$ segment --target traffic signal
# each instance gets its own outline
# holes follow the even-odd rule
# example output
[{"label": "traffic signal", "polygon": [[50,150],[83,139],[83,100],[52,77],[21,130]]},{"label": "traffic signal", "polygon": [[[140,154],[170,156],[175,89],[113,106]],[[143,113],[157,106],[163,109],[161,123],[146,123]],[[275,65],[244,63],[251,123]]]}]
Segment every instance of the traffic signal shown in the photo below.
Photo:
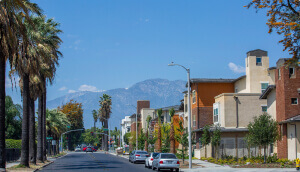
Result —
[{"label": "traffic signal", "polygon": [[92,131],[91,133],[92,137],[94,135]]}]

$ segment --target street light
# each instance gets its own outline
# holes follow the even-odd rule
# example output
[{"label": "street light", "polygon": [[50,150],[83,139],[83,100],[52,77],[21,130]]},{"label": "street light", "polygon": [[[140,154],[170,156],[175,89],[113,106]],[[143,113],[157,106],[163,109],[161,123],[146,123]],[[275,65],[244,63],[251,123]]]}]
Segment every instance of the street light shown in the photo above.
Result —
[{"label": "street light", "polygon": [[61,134],[61,138],[60,149],[61,153],[63,150],[63,135],[71,132],[79,131],[86,130],[84,129],[85,128],[81,129],[70,130]]},{"label": "street light", "polygon": [[193,168],[192,167],[192,155],[191,151],[192,153],[191,137],[191,112],[190,107],[191,109],[190,105],[191,107],[190,100],[190,69],[178,64],[174,64],[172,61],[170,65],[169,63],[168,66],[179,66],[183,68],[187,71],[188,83],[188,128],[189,136],[188,140],[189,144],[189,169]]},{"label": "street light", "polygon": [[[138,150],[138,124],[137,117],[138,119],[138,114],[136,112],[136,150]],[[137,110],[137,107],[133,105],[129,104],[128,105],[128,106],[132,106],[136,108]]]}]

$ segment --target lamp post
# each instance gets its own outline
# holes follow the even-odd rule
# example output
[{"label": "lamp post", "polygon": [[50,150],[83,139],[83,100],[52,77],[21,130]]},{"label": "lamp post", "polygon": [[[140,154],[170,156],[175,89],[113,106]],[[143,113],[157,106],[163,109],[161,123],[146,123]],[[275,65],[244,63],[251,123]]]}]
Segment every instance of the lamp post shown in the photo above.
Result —
[{"label": "lamp post", "polygon": [[174,64],[173,61],[170,65],[169,63],[168,66],[179,66],[183,68],[187,71],[188,83],[188,130],[189,134],[188,132],[189,138],[188,137],[189,146],[189,169],[193,168],[192,167],[192,153],[191,136],[191,112],[190,107],[191,109],[190,98],[190,69],[178,64]]},{"label": "lamp post", "polygon": [[[138,150],[138,115],[136,112],[136,150]],[[129,104],[128,105],[128,106],[132,106],[136,108],[137,110],[137,107],[133,105]]]}]

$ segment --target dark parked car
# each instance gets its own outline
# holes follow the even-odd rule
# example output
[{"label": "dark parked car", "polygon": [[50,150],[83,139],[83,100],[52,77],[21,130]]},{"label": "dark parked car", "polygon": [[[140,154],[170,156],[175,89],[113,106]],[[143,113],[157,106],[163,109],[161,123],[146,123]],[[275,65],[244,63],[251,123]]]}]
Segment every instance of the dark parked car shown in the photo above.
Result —
[{"label": "dark parked car", "polygon": [[90,147],[87,147],[86,150],[86,154],[88,152],[92,152],[93,154],[94,150]]}]

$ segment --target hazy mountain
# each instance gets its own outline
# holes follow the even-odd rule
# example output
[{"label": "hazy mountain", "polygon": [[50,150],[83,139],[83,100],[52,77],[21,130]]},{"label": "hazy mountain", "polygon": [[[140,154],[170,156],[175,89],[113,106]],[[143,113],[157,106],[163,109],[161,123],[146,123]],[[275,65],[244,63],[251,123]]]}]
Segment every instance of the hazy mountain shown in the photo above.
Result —
[{"label": "hazy mountain", "polygon": [[[127,89],[123,88],[109,90],[101,92],[88,92],[88,91],[72,93],[55,99],[47,102],[47,107],[51,109],[62,105],[72,99],[83,104],[84,114],[84,124],[85,128],[89,128],[94,125],[93,120],[92,113],[91,113],[93,109],[98,110],[100,97],[104,93],[110,95],[112,98],[112,104],[111,127],[120,126],[120,120],[124,118],[124,116],[130,115],[137,112],[136,111],[135,107],[128,105],[136,105],[137,100],[150,100],[150,108],[159,108],[174,105],[179,105],[182,98],[183,100],[183,94],[182,92],[186,90],[185,86],[186,82],[181,80],[171,81],[164,79],[149,79],[135,84],[131,87]],[[98,121],[97,126],[100,125]]]}]

